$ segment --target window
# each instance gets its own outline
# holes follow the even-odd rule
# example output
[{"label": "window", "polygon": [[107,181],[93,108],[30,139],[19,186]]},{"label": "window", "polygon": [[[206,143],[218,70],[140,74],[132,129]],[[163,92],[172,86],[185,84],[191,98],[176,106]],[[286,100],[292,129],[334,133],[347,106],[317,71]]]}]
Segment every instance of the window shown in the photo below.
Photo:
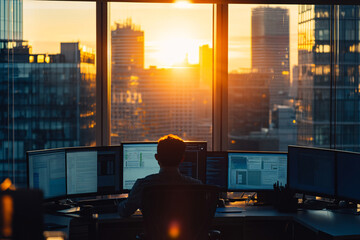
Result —
[{"label": "window", "polygon": [[176,134],[186,140],[198,140],[207,141],[209,151],[212,147],[212,27],[212,4],[150,4],[128,3],[110,3],[110,19],[111,69],[111,144],[118,144],[123,141],[156,141],[162,136],[169,133]]},{"label": "window", "polygon": [[12,0],[0,0],[0,9],[1,14],[0,25],[1,32],[0,47],[0,81],[2,86],[0,96],[0,104],[2,111],[0,118],[1,131],[0,138],[0,178],[11,177],[17,186],[26,186],[26,151],[40,149],[54,148],[74,146],[95,145],[96,80],[95,57],[95,3],[47,2]]},{"label": "window", "polygon": [[358,5],[263,5],[195,3],[191,4],[94,2],[45,2],[13,0],[0,0],[0,89],[1,123],[0,138],[0,177],[11,177],[20,185],[26,183],[25,154],[26,150],[86,145],[118,144],[123,141],[152,141],[167,133],[177,134],[187,140],[206,140],[209,150],[265,150],[286,151],[289,144],[293,144],[360,151],[359,60],[359,34],[360,11]]}]

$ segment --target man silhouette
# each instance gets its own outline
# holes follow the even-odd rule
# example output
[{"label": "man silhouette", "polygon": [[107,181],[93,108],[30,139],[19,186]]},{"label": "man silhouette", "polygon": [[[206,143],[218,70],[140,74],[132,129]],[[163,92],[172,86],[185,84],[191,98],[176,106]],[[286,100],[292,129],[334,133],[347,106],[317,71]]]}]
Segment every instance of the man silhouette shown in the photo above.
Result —
[{"label": "man silhouette", "polygon": [[138,179],[135,183],[127,199],[121,202],[118,206],[118,212],[120,216],[126,217],[132,215],[139,207],[141,210],[142,193],[145,186],[153,185],[166,184],[201,184],[201,181],[192,178],[181,174],[179,171],[179,164],[184,160],[186,144],[184,142],[181,138],[175,135],[169,134],[158,139],[157,154],[155,154],[155,158],[158,162],[160,169],[159,173],[150,175],[144,178]]}]

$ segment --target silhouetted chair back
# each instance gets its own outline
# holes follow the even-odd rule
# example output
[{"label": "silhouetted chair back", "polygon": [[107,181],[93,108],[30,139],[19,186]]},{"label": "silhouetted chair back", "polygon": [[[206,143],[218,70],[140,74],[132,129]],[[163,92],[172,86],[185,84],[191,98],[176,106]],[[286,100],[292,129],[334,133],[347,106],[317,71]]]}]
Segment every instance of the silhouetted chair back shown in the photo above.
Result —
[{"label": "silhouetted chair back", "polygon": [[218,200],[219,188],[215,186],[203,185],[158,185],[156,186],[149,186],[144,189],[142,200],[142,212],[144,221],[145,235],[147,240],[151,239],[162,240],[168,239],[187,240],[197,240],[208,239],[208,231],[216,210],[217,200]]}]

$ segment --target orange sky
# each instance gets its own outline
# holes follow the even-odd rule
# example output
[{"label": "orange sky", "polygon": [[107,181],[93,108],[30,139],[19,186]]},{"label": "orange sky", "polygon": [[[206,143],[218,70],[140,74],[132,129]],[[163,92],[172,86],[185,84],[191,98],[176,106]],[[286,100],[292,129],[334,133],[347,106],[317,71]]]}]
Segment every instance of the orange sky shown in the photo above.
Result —
[{"label": "orange sky", "polygon": [[[112,26],[115,21],[122,21],[130,17],[135,24],[140,26],[145,34],[145,66],[153,65],[164,66],[183,60],[187,54],[191,63],[198,63],[198,46],[205,44],[212,46],[212,4],[202,4],[190,5],[184,8],[177,7],[173,4],[111,3],[110,8],[110,22]],[[95,48],[96,25],[95,20],[95,3],[85,2],[51,2],[24,0],[24,39],[29,41],[34,53],[59,53],[60,42],[73,41],[79,41],[83,44]],[[230,5],[229,10],[229,71],[250,67],[251,63],[250,43],[251,9],[254,5]],[[297,5],[283,6],[290,9],[290,40],[291,44],[290,61],[291,65],[297,64]]]}]

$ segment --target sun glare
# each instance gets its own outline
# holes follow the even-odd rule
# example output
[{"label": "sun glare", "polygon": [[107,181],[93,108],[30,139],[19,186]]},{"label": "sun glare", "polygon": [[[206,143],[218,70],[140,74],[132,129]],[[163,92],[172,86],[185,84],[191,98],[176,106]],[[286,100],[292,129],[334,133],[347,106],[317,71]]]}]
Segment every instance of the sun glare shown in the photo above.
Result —
[{"label": "sun glare", "polygon": [[156,57],[161,65],[164,67],[170,67],[184,63],[188,62],[193,63],[198,63],[198,49],[199,47],[196,40],[183,36],[172,36],[165,39],[160,43],[161,48],[159,50]]},{"label": "sun glare", "polygon": [[189,1],[183,0],[179,0],[181,1],[177,1],[174,3],[176,8],[189,8],[191,7],[191,3]]}]

